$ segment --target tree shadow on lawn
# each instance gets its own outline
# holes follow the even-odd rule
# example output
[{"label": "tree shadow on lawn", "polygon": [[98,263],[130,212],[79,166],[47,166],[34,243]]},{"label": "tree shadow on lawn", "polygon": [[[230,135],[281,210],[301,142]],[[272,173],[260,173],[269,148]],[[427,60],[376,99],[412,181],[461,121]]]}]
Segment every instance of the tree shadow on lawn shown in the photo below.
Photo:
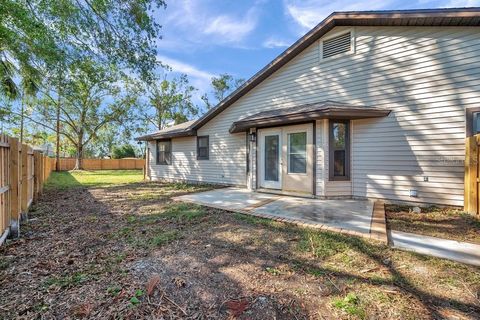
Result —
[{"label": "tree shadow on lawn", "polygon": [[[381,254],[388,248],[352,237],[297,228],[264,220],[193,205],[173,204],[167,198],[158,203],[158,210],[150,216],[139,216],[126,193],[149,188],[152,192],[175,187],[167,184],[140,183],[126,186],[114,186],[98,190],[79,188],[47,190],[31,214],[33,220],[26,224],[25,237],[2,248],[3,256],[8,258],[0,271],[4,280],[0,290],[0,308],[7,311],[6,316],[49,317],[83,316],[92,318],[112,316],[133,317],[164,317],[169,318],[190,316],[224,318],[232,314],[242,318],[306,318],[314,314],[332,314],[330,302],[320,296],[325,293],[309,287],[312,292],[300,297],[295,291],[304,288],[306,276],[318,275],[307,279],[325,290],[334,279],[353,280],[379,287],[385,285],[394,286],[423,305],[431,317],[442,318],[436,307],[443,307],[479,316],[478,306],[455,299],[449,299],[426,292],[410,281],[392,264],[384,264],[386,256]],[[323,257],[351,249],[368,258],[371,263],[387,268],[390,279],[364,276],[343,271],[324,264]],[[309,247],[309,236],[318,237],[312,251],[318,258],[309,259],[288,250],[299,246]],[[160,276],[158,286],[151,295],[147,294],[148,284],[156,274]],[[258,242],[254,236],[263,237],[268,233],[277,236],[280,242]],[[294,272],[289,273],[278,266],[284,264],[289,265]],[[320,298],[316,306],[310,300],[318,294]],[[178,188],[178,194],[189,193],[183,188]],[[321,246],[334,246],[332,253]],[[340,296],[346,293],[341,289],[333,295]],[[300,242],[289,240],[296,236]]]}]

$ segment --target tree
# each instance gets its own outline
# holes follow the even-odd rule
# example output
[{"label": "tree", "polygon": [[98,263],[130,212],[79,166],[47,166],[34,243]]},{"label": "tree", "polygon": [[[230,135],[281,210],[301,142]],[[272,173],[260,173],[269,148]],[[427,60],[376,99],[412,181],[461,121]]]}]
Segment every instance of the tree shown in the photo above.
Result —
[{"label": "tree", "polygon": [[133,146],[129,144],[124,144],[126,145],[119,146],[115,146],[113,147],[111,157],[114,159],[119,159],[131,157],[135,157],[135,150]]},{"label": "tree", "polygon": [[76,162],[75,169],[83,169],[83,157],[87,146],[98,137],[98,133],[109,124],[126,122],[130,115],[130,111],[137,101],[137,90],[138,84],[134,84],[133,80],[120,73],[112,66],[99,65],[91,60],[77,62],[70,71],[73,76],[72,80],[63,88],[65,100],[59,106],[57,100],[45,94],[43,102],[43,109],[39,115],[42,120],[38,122],[55,132],[54,124],[57,114],[57,107],[61,110],[60,118],[61,126],[60,133],[76,148]]},{"label": "tree", "polygon": [[153,71],[158,64],[156,57],[155,43],[159,37],[160,26],[153,16],[154,9],[166,7],[164,0],[82,0],[1,0],[0,5],[0,91],[14,98],[18,92],[14,79],[15,77],[37,79],[41,76],[40,68],[46,69],[63,66],[80,57],[89,58],[98,62],[114,64],[119,68],[133,69],[146,80],[152,79]]},{"label": "tree", "polygon": [[143,107],[141,113],[145,121],[155,126],[156,129],[160,130],[172,124],[178,124],[187,121],[189,117],[197,115],[198,110],[192,102],[192,94],[196,89],[189,84],[188,76],[184,75],[168,80],[168,76],[164,74],[163,78],[158,80],[147,87],[148,102]]},{"label": "tree", "polygon": [[229,74],[225,73],[211,79],[212,94],[215,99],[213,103],[209,100],[208,94],[203,94],[202,99],[205,103],[208,109],[222,101],[226,96],[235,90],[242,85],[246,81],[243,79],[237,79]]}]

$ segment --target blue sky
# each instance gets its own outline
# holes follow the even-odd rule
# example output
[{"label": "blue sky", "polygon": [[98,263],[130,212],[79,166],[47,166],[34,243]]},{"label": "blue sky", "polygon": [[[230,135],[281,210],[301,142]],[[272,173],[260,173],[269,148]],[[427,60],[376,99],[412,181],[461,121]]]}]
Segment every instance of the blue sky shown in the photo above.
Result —
[{"label": "blue sky", "polygon": [[162,39],[158,41],[158,54],[159,60],[171,66],[176,72],[185,73],[189,76],[191,83],[199,89],[199,94],[209,90],[210,77],[226,72],[238,78],[248,79],[300,37],[334,11],[406,9],[480,6],[480,0],[418,0],[414,1],[404,0],[385,0],[381,1],[351,0],[330,1],[326,0],[305,0],[301,1],[289,0],[167,0],[167,9],[158,12],[158,20],[163,26]]}]

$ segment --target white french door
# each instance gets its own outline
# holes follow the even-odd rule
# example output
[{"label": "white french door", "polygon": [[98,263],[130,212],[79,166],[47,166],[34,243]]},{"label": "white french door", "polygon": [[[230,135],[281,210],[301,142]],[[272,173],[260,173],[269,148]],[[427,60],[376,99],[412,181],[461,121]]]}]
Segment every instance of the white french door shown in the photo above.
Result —
[{"label": "white french door", "polygon": [[309,193],[313,193],[313,154],[314,150],[313,143],[313,128],[312,124],[305,124],[258,130],[259,148],[259,160],[258,164],[259,184],[260,188],[276,189],[290,192]]}]

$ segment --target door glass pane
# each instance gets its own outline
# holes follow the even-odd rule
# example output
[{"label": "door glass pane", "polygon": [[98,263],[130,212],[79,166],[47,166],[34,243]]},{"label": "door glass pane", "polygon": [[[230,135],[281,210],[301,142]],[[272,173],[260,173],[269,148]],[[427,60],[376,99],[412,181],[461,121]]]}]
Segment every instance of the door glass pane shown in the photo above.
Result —
[{"label": "door glass pane", "polygon": [[346,128],[346,124],[344,123],[334,123],[333,126],[334,146],[335,151],[341,149],[339,150],[345,149]]},{"label": "door glass pane", "polygon": [[334,175],[337,176],[345,176],[345,150],[335,150],[334,153]]},{"label": "door glass pane", "polygon": [[267,181],[279,181],[279,135],[273,135],[271,136],[265,136],[265,175],[264,179]]},{"label": "door glass pane", "polygon": [[298,133],[294,133],[288,134],[288,140],[289,144],[288,149],[289,152],[288,159],[289,164],[288,169],[288,173],[306,173],[307,162],[306,159],[307,155],[306,148],[306,132],[300,132]]},{"label": "door glass pane", "polygon": [[346,176],[346,152],[347,144],[346,146],[347,132],[347,123],[343,122],[337,122],[333,124],[333,133],[332,131],[333,139],[333,152],[333,170],[334,176],[339,176],[341,177]]},{"label": "door glass pane", "polygon": [[478,134],[480,131],[480,112],[474,112],[473,115],[473,134]]}]

